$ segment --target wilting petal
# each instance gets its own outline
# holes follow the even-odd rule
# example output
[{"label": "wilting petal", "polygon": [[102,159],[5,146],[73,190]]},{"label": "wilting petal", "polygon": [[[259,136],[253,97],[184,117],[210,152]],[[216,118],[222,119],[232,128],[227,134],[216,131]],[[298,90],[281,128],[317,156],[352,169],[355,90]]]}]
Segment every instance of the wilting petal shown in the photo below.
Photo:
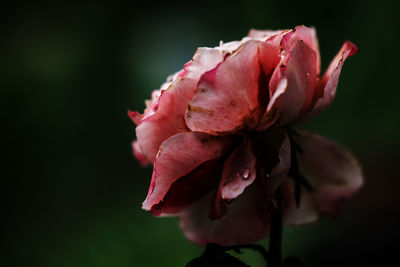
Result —
[{"label": "wilting petal", "polygon": [[220,63],[224,60],[225,56],[231,53],[239,47],[240,42],[236,41],[237,42],[230,42],[214,48],[210,48],[204,47],[198,48],[191,61],[185,64],[184,71],[180,75],[181,77],[190,78],[198,81],[203,74],[208,71],[213,69]]},{"label": "wilting petal", "polygon": [[189,104],[185,119],[188,126],[192,131],[199,131],[214,134],[235,132],[245,127],[251,128],[256,123],[258,107],[258,87],[260,71],[258,56],[259,41],[248,41],[241,45],[237,50],[214,69],[204,74],[200,79],[196,93]]},{"label": "wilting petal", "polygon": [[346,149],[330,140],[316,134],[302,131],[299,136],[294,137],[295,142],[301,147],[304,153],[298,153],[298,157],[299,169],[302,174],[310,184],[312,188],[312,194],[320,212],[331,215],[337,215],[344,201],[354,194],[363,184],[363,175],[359,164],[352,154]]},{"label": "wilting petal", "polygon": [[132,144],[133,151],[134,155],[141,165],[144,166],[148,165],[149,163],[145,157],[144,156],[139,146],[137,141],[134,141]]},{"label": "wilting petal", "polygon": [[227,200],[231,200],[237,198],[245,189],[247,187],[253,183],[256,177],[256,158],[252,150],[252,145],[249,139],[248,141],[232,152],[232,153],[225,162],[223,167],[222,176],[219,183],[219,187],[215,199],[215,204],[211,209],[211,217],[214,219],[218,219],[226,215],[227,207]]},{"label": "wilting petal", "polygon": [[[182,70],[181,70],[177,72],[168,76],[165,82],[160,86],[160,90],[154,91],[153,92],[152,97],[153,101],[155,97],[159,98],[154,94],[157,94],[157,91],[161,92],[160,91],[168,89],[172,83],[180,77],[180,74],[184,71]],[[159,94],[158,95],[159,97]],[[147,103],[146,104],[147,106]]]},{"label": "wilting petal", "polygon": [[324,75],[318,85],[314,94],[313,101],[315,104],[312,109],[301,118],[301,121],[305,121],[314,117],[325,110],[326,108],[330,106],[334,99],[336,95],[336,91],[342,67],[347,57],[354,55],[357,51],[357,47],[353,44],[348,41],[343,44],[341,49],[330,64]]},{"label": "wilting petal", "polygon": [[224,218],[217,220],[211,220],[209,217],[209,209],[214,197],[212,192],[197,202],[183,210],[180,214],[180,225],[187,238],[200,245],[204,245],[207,243],[217,243],[221,245],[238,244],[243,244],[253,242],[266,236],[269,230],[269,210],[260,192],[253,184],[247,188],[244,192],[229,205],[229,209],[227,214]]},{"label": "wilting petal", "polygon": [[265,41],[273,36],[281,34],[282,32],[286,32],[289,30],[274,30],[276,31],[268,30],[264,30],[250,29],[249,34],[246,36],[256,40]]},{"label": "wilting petal", "polygon": [[171,188],[172,184],[182,177],[186,176],[191,172],[204,163],[210,160],[217,159],[226,153],[230,148],[232,144],[232,137],[217,137],[202,133],[196,132],[186,132],[174,135],[163,142],[154,163],[153,173],[148,195],[142,206],[144,210],[150,210],[153,206],[158,204],[163,200],[167,193]]},{"label": "wilting petal", "polygon": [[311,103],[313,95],[313,91],[316,83],[316,74],[315,61],[316,53],[301,40],[296,43],[291,51],[282,59],[281,63],[287,61],[287,65],[281,65],[275,69],[270,82],[270,90],[271,94],[270,101],[267,108],[267,111],[259,127],[259,130],[266,129],[273,123],[280,125],[285,125],[293,121],[309,107]]},{"label": "wilting petal", "polygon": [[162,142],[168,138],[178,133],[188,131],[185,122],[184,117],[187,103],[193,95],[196,84],[195,80],[178,78],[167,90],[163,90],[158,100],[158,106],[156,112],[150,116],[141,120],[136,129],[137,140],[143,154],[148,161],[152,163],[157,153]]}]

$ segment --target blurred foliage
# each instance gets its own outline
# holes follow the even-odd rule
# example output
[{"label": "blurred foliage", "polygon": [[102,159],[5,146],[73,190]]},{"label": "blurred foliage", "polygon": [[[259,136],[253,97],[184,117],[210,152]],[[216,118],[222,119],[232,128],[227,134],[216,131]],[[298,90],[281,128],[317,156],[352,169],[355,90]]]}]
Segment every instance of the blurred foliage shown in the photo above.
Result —
[{"label": "blurred foliage", "polygon": [[[3,2],[0,10],[1,32],[0,53],[1,113],[3,149],[2,176],[2,208],[4,220],[0,266],[183,266],[191,259],[201,254],[202,249],[188,242],[179,230],[177,218],[154,218],[140,209],[150,180],[151,168],[142,169],[133,158],[130,145],[134,137],[134,127],[125,114],[127,109],[143,110],[144,102],[169,74],[178,70],[189,60],[198,46],[216,46],[220,40],[229,41],[242,38],[250,28],[269,29],[290,28],[300,24],[316,26],[324,69],[345,40],[352,40],[361,50],[346,62],[342,74],[336,101],[327,112],[303,127],[321,133],[351,148],[360,159],[367,177],[366,186],[346,207],[341,217],[335,220],[323,219],[314,224],[284,229],[284,254],[298,256],[310,266],[344,266],[379,263],[393,255],[400,235],[398,228],[399,208],[397,153],[400,143],[398,72],[399,8],[394,0],[368,1],[252,1],[161,3],[149,2],[147,6],[136,2],[90,1],[84,3],[56,2]],[[247,263],[262,267],[263,261],[259,256],[250,252],[239,256]]]}]

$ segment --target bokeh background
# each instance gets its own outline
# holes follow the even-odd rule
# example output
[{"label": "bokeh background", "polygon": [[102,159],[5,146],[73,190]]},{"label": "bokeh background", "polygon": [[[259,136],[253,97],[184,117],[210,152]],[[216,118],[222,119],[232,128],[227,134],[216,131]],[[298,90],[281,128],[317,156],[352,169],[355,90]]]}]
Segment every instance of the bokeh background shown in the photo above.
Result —
[{"label": "bokeh background", "polygon": [[[229,41],[242,38],[250,28],[269,29],[290,28],[300,24],[317,27],[324,69],[345,40],[352,40],[360,49],[359,53],[346,61],[341,77],[336,101],[328,111],[303,127],[325,135],[349,147],[360,160],[366,176],[365,187],[346,205],[341,216],[335,219],[324,218],[315,223],[294,228],[286,228],[284,234],[284,255],[298,255],[308,266],[381,266],[390,259],[398,259],[400,203],[399,154],[400,144],[399,105],[400,101],[399,74],[399,8],[394,1],[235,1],[223,2],[209,1],[176,3],[97,1],[75,4],[68,1],[46,2],[3,2],[0,11],[0,61],[2,160],[1,207],[2,219],[0,266],[89,266],[183,266],[203,250],[187,241],[179,230],[177,218],[154,218],[140,209],[150,181],[151,168],[142,168],[132,156],[131,141],[135,138],[133,125],[126,115],[127,109],[143,110],[144,102],[169,74],[178,70],[190,59],[198,46],[217,46],[220,40]],[[243,258],[253,266],[264,266],[261,257],[249,251]]]}]

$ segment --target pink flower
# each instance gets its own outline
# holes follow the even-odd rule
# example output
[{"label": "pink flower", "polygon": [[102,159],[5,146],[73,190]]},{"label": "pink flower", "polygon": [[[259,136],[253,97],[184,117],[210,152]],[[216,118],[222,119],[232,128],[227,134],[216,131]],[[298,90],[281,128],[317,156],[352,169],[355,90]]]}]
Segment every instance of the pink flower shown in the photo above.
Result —
[{"label": "pink flower", "polygon": [[[330,105],[334,98],[342,66],[346,58],[357,52],[356,45],[346,41],[320,79],[320,58],[315,29],[299,26],[292,30],[266,31],[252,30],[240,41],[224,43],[214,48],[198,48],[191,61],[186,63],[183,70],[169,77],[159,90],[154,91],[144,113],[128,112],[136,127],[137,140],[133,145],[135,155],[141,163],[153,163],[153,173],[147,197],[142,207],[157,216],[179,215],[181,227],[188,238],[199,244],[214,242],[224,245],[252,242],[268,235],[270,213],[274,209],[276,193],[279,187],[284,198],[283,219],[285,224],[299,224],[315,220],[321,214],[337,215],[343,201],[359,190],[363,180],[360,168],[355,158],[345,148],[319,135],[302,131],[293,132],[288,126],[312,118]],[[296,204],[296,195],[301,192],[300,202]]]}]

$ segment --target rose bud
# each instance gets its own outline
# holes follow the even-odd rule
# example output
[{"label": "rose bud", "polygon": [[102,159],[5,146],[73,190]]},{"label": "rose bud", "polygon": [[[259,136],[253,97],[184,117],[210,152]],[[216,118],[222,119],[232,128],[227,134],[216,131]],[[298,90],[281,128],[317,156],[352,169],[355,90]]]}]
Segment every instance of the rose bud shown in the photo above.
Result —
[{"label": "rose bud", "polygon": [[356,45],[346,41],[321,78],[320,75],[320,56],[315,29],[299,25],[293,30],[266,31],[252,30],[240,41],[225,43],[213,48],[198,48],[191,61],[185,64],[183,70],[169,77],[159,90],[153,92],[152,99],[147,101],[144,113],[128,112],[136,126],[136,140],[133,145],[135,155],[142,164],[153,164],[153,173],[147,197],[142,206],[156,216],[176,215],[180,217],[181,228],[187,237],[198,244],[215,243],[223,245],[253,242],[266,236],[270,228],[270,216],[275,207],[278,190],[283,200],[283,223],[296,224],[311,222],[321,214],[337,215],[344,201],[356,192],[364,182],[360,167],[350,152],[341,146],[319,135],[303,131],[291,130],[290,126],[312,118],[327,108],[334,99],[341,70],[346,58],[356,53]]}]

